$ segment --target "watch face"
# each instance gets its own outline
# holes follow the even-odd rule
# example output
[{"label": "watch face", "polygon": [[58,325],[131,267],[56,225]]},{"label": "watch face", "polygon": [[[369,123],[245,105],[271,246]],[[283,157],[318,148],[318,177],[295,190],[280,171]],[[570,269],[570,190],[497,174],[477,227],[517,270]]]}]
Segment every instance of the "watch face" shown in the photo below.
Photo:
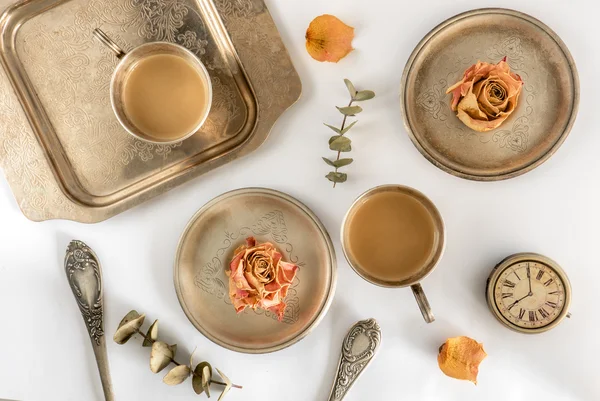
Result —
[{"label": "watch face", "polygon": [[535,332],[542,331],[564,317],[568,300],[570,288],[560,269],[542,261],[522,260],[499,268],[493,286],[493,299],[496,311],[501,317],[503,322],[509,326],[515,326],[523,331],[531,330]]}]

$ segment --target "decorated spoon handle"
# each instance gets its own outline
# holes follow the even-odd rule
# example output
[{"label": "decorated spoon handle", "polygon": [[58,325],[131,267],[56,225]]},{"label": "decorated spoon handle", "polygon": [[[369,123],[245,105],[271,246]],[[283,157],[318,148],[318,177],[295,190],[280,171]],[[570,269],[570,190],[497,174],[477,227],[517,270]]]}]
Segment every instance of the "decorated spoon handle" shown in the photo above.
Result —
[{"label": "decorated spoon handle", "polygon": [[103,323],[103,292],[101,268],[96,254],[84,243],[80,241],[74,240],[68,246],[65,258],[65,270],[68,282],[77,302],[92,343],[106,401],[114,401],[106,348]]},{"label": "decorated spoon handle", "polygon": [[377,351],[381,341],[381,331],[377,322],[373,318],[357,322],[349,331],[343,341],[341,355],[334,383],[328,401],[338,401],[342,400],[356,380],[372,360]]}]

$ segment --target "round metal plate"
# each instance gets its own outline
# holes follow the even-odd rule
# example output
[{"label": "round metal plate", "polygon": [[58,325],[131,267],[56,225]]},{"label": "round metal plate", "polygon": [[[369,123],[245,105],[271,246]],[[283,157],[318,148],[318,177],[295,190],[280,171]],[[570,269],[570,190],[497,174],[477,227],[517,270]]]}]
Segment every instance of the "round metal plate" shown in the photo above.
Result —
[{"label": "round metal plate", "polygon": [[[419,151],[432,163],[446,172],[462,178],[484,181],[508,179],[528,172],[548,159],[560,146],[568,135],[577,114],[579,98],[579,81],[574,62],[566,46],[551,29],[531,16],[508,9],[478,9],[461,14],[447,20],[432,30],[415,48],[405,68],[401,88],[401,106],[405,125],[411,139]],[[479,60],[497,64],[505,55],[513,71],[521,75],[524,85],[517,109],[497,130],[484,133],[474,131],[464,125],[450,108],[450,95],[445,94],[447,88],[461,79],[465,70]]]},{"label": "round metal plate", "polygon": [[[247,188],[226,193],[210,201],[197,212],[188,224],[179,242],[174,269],[175,288],[182,308],[194,326],[212,341],[231,350],[248,353],[265,353],[280,350],[298,341],[308,334],[323,318],[334,295],[336,279],[336,267],[335,252],[327,231],[315,215],[304,205],[292,197],[274,190],[258,188]],[[229,300],[227,271],[234,251],[249,236],[253,236],[260,242],[270,241],[282,252],[285,260],[298,264],[300,268],[286,298],[287,307],[283,321],[279,322],[270,312],[247,310],[238,315]]]}]

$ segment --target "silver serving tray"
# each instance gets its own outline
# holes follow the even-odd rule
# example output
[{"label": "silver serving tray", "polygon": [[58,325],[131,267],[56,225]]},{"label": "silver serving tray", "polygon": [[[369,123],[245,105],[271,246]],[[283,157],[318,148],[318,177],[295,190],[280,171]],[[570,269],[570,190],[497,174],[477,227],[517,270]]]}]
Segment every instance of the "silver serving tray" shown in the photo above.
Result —
[{"label": "silver serving tray", "polygon": [[[97,222],[115,215],[190,179],[253,151],[264,141],[277,118],[299,98],[301,83],[263,0],[26,0],[7,7],[0,19],[0,108],[0,163],[22,211],[29,218],[36,221],[59,218],[85,222]],[[213,107],[207,121],[200,131],[184,142],[174,145],[155,145],[139,141],[127,134],[117,121],[110,107],[109,81],[118,60],[92,38],[92,29],[100,27],[127,49],[146,42],[163,40],[181,44],[197,54],[209,70],[214,90]]]}]

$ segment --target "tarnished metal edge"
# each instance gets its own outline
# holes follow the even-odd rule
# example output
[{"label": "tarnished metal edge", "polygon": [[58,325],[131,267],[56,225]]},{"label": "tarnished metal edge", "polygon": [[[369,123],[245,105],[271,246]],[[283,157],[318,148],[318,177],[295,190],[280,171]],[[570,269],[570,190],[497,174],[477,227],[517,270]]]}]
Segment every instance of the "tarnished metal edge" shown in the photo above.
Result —
[{"label": "tarnished metal edge", "polygon": [[[276,120],[290,107],[297,102],[301,94],[301,83],[287,50],[282,43],[286,59],[282,61],[288,65],[291,72],[286,78],[290,89],[284,102],[279,102],[271,106],[267,115],[262,110],[261,105],[266,102],[266,97],[253,90],[257,102],[258,116],[253,132],[249,135],[244,142],[224,155],[211,159],[189,169],[185,173],[151,188],[137,196],[107,206],[93,207],[76,204],[62,192],[60,202],[65,202],[73,204],[68,210],[61,210],[57,208],[45,214],[37,213],[22,206],[26,196],[21,190],[23,183],[18,177],[12,177],[5,171],[6,178],[12,190],[20,209],[27,218],[33,221],[41,221],[53,219],[64,219],[87,223],[94,223],[102,221],[131,208],[186,182],[204,173],[223,165],[236,158],[244,156],[255,150],[267,139]],[[230,27],[224,22],[225,27],[233,44],[241,64],[248,76],[252,88],[254,78],[251,73],[252,59],[241,54],[235,38],[230,32],[235,28]],[[269,24],[257,24],[256,29],[277,29],[273,20],[263,0],[253,0],[263,9],[263,13],[268,19]],[[45,169],[53,175],[47,159],[40,161]],[[35,137],[31,127],[24,127],[29,135]],[[11,96],[16,97],[14,90],[11,86]],[[270,83],[274,88],[278,83],[274,81]],[[280,35],[278,39],[282,42]],[[5,70],[0,73],[5,74]]]},{"label": "tarnished metal edge", "polygon": [[[444,21],[430,31],[416,46],[407,62],[402,76],[400,90],[400,106],[405,129],[409,137],[416,148],[427,160],[440,169],[454,176],[475,181],[494,181],[510,179],[526,173],[536,168],[550,158],[561,146],[569,134],[575,122],[579,107],[580,91],[580,85],[578,73],[574,60],[566,45],[552,29],[539,20],[527,14],[512,9],[496,8],[480,8],[459,14]],[[574,90],[573,107],[572,113],[562,135],[547,153],[523,168],[499,175],[476,175],[455,169],[440,162],[422,146],[412,129],[409,122],[405,104],[405,90],[407,81],[415,60],[423,48],[438,32],[462,19],[477,15],[495,13],[514,16],[523,19],[541,28],[557,43],[571,67]]]},{"label": "tarnished metal edge", "polygon": [[[334,246],[326,228],[316,215],[305,205],[295,198],[282,192],[271,189],[256,187],[248,187],[226,192],[208,202],[193,215],[186,225],[179,239],[174,264],[173,275],[174,285],[178,300],[184,312],[190,321],[203,335],[216,344],[236,352],[252,354],[262,354],[276,352],[297,343],[311,333],[323,319],[329,310],[335,294],[337,283],[337,260]],[[179,283],[179,271],[180,255],[183,242],[191,227],[200,215],[215,204],[230,197],[249,193],[262,193],[278,197],[291,203],[302,210],[317,226],[322,234],[327,246],[331,268],[331,277],[327,296],[321,308],[307,328],[297,336],[289,340],[270,347],[258,349],[241,347],[228,343],[214,336],[197,323],[184,300]]]}]

